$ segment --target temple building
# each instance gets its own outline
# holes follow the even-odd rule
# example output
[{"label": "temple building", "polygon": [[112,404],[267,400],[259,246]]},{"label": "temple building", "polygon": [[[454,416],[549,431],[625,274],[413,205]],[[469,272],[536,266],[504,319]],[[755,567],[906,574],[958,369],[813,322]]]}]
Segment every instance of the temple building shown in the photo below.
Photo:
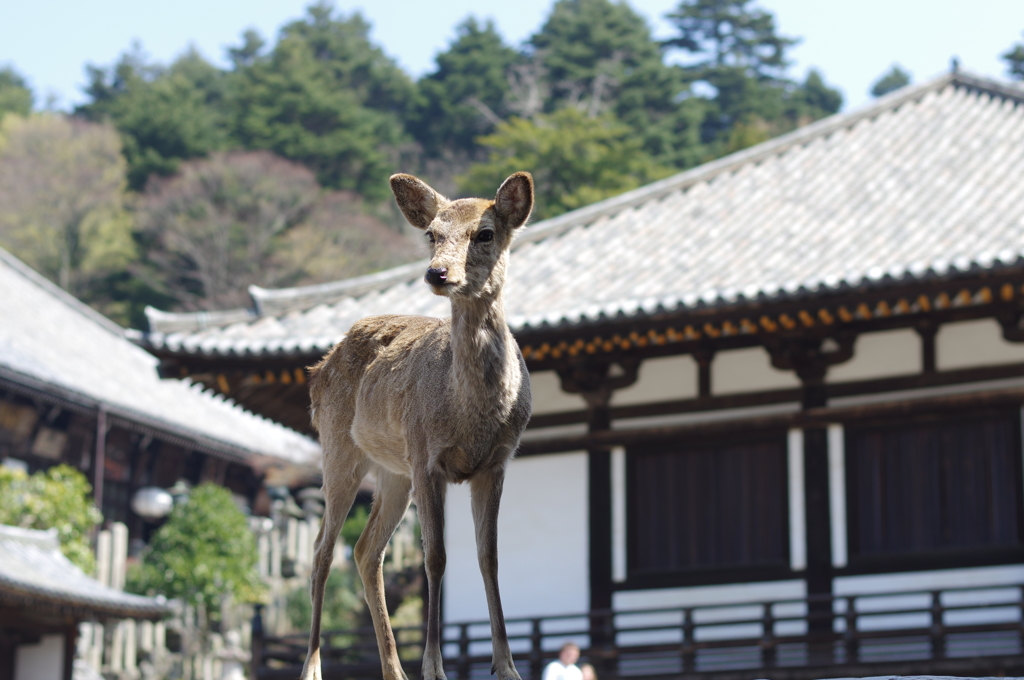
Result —
[{"label": "temple building", "polygon": [[[1021,443],[1024,359],[1024,89],[956,71],[631,192],[525,227],[513,247],[506,293],[509,321],[531,372],[534,414],[506,480],[499,528],[500,582],[508,618],[795,599],[813,605],[892,591],[1024,585],[1024,499]],[[163,376],[189,378],[289,427],[309,432],[305,371],[361,317],[385,312],[446,316],[449,303],[429,293],[422,262],[355,279],[294,289],[251,289],[252,308],[197,314],[149,311],[150,329],[135,340],[158,358]],[[467,488],[452,487],[447,498],[445,620],[486,619],[486,603],[477,566]],[[593,627],[582,646],[598,645]]]}]

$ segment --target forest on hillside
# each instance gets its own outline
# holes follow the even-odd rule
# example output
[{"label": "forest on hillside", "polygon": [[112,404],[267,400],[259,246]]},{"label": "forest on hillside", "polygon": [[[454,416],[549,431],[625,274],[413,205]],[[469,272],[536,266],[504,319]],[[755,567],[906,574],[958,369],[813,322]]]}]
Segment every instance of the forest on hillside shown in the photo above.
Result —
[{"label": "forest on hillside", "polygon": [[[655,41],[645,20],[626,3],[607,0],[556,0],[541,27],[523,45],[506,45],[495,25],[469,16],[457,28],[455,39],[436,57],[434,71],[414,80],[369,38],[370,25],[358,14],[345,15],[322,1],[282,28],[273,43],[249,30],[228,51],[231,68],[219,68],[191,49],[169,64],[151,63],[140,46],[129,48],[113,65],[88,65],[87,101],[68,113],[39,111],[22,75],[0,67],[0,244],[52,280],[121,324],[144,327],[143,309],[206,310],[247,305],[247,287],[300,285],[359,275],[414,259],[425,252],[390,203],[387,177],[396,170],[418,174],[448,196],[491,195],[505,175],[524,168],[533,172],[539,189],[535,220],[554,216],[747,147],[839,111],[843,98],[816,69],[801,79],[791,79],[787,52],[798,40],[778,33],[773,16],[750,0],[682,0],[667,17],[675,31],[668,40]],[[878,96],[908,83],[909,76],[895,65],[872,90]],[[1024,41],[1004,53],[1010,76],[1024,80]]]}]

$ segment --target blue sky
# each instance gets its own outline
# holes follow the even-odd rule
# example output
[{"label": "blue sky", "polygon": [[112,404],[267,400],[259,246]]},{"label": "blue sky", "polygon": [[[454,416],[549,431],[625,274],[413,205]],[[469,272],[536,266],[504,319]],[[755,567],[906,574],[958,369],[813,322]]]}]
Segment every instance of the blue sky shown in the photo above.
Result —
[{"label": "blue sky", "polygon": [[[172,3],[141,0],[34,0],[0,0],[0,65],[12,65],[30,80],[40,102],[51,96],[59,109],[83,101],[84,64],[109,65],[137,39],[154,60],[167,62],[192,44],[214,62],[224,64],[225,47],[238,43],[241,32],[252,27],[271,39],[283,23],[302,15],[308,0],[177,0]],[[951,56],[958,56],[964,68],[990,76],[1005,77],[1005,68],[998,56],[1021,38],[1024,30],[1024,0],[770,0],[762,0],[759,5],[772,11],[783,34],[804,38],[792,51],[794,76],[803,76],[811,65],[821,69],[827,81],[844,91],[848,109],[867,102],[869,85],[893,63],[900,63],[918,81],[948,70]],[[455,25],[469,14],[493,19],[508,42],[518,44],[543,24],[552,0],[520,0],[493,4],[476,0],[399,0],[371,3],[337,0],[336,5],[343,12],[361,11],[373,25],[373,38],[413,76],[431,71],[434,57],[452,38]],[[671,27],[661,18],[677,4],[671,0],[633,0],[630,4],[648,18],[658,37],[668,36]]]}]

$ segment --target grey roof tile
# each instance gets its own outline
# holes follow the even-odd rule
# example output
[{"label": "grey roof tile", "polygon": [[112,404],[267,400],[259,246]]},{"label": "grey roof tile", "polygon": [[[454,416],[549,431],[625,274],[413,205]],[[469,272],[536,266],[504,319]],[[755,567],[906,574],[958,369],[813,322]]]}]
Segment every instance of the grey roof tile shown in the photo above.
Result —
[{"label": "grey roof tile", "polygon": [[0,525],[0,600],[13,599],[31,605],[40,604],[74,608],[84,615],[158,619],[170,612],[161,600],[125,593],[111,588],[88,576],[61,553],[56,530],[40,531]]},{"label": "grey roof tile", "polygon": [[[806,294],[1020,264],[1024,248],[1024,139],[1024,89],[959,72],[898,91],[855,113],[834,116],[768,142],[613,198],[525,228],[514,245],[506,301],[513,330],[580,324],[605,319]],[[425,263],[419,262],[367,277],[310,287],[256,292],[253,299],[264,314],[257,319],[226,311],[233,323],[214,326],[209,317],[152,313],[149,340],[152,346],[218,353],[291,352],[308,346],[323,350],[360,317],[384,313],[447,315],[447,304],[419,283]]]},{"label": "grey roof tile", "polygon": [[[314,466],[319,459],[320,447],[311,439],[254,414],[195,385],[177,380],[161,380],[157,374],[157,359],[125,337],[123,330],[45,279],[4,250],[0,252],[0,373],[14,380],[50,384],[91,404],[102,405],[114,415],[251,458],[255,464],[261,458]],[[220,334],[195,336],[175,332],[167,336],[170,346],[187,348],[200,345],[231,352],[236,341]]]}]

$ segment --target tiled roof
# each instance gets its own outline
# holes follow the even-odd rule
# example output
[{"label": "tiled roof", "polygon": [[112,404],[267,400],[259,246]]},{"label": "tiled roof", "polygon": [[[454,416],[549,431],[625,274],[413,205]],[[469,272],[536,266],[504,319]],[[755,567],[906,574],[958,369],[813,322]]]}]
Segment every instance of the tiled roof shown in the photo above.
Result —
[{"label": "tiled roof", "polygon": [[[833,116],[778,138],[636,190],[525,228],[514,246],[505,299],[514,332],[583,325],[613,319],[822,294],[842,290],[1024,264],[1024,89],[956,72],[892,94],[856,112]],[[251,288],[254,309],[195,316],[149,311],[151,331],[141,340],[151,347],[182,354],[245,355],[304,353],[328,349],[360,317],[384,312],[447,316],[448,301],[432,295],[421,279],[426,263],[420,262],[366,277],[309,287],[274,290]]]},{"label": "tiled roof", "polygon": [[61,553],[56,530],[40,531],[0,525],[0,600],[25,606],[49,606],[72,609],[82,616],[107,616],[154,619],[161,618],[169,612],[167,606],[157,599],[125,593],[111,588],[88,576]]},{"label": "tiled roof", "polygon": [[319,458],[320,448],[313,440],[247,411],[197,386],[178,380],[161,380],[157,373],[157,359],[124,337],[120,328],[48,281],[0,248],[0,377],[43,392],[59,394],[72,402],[105,409],[114,417],[137,423],[255,463],[280,461],[313,466]]}]

